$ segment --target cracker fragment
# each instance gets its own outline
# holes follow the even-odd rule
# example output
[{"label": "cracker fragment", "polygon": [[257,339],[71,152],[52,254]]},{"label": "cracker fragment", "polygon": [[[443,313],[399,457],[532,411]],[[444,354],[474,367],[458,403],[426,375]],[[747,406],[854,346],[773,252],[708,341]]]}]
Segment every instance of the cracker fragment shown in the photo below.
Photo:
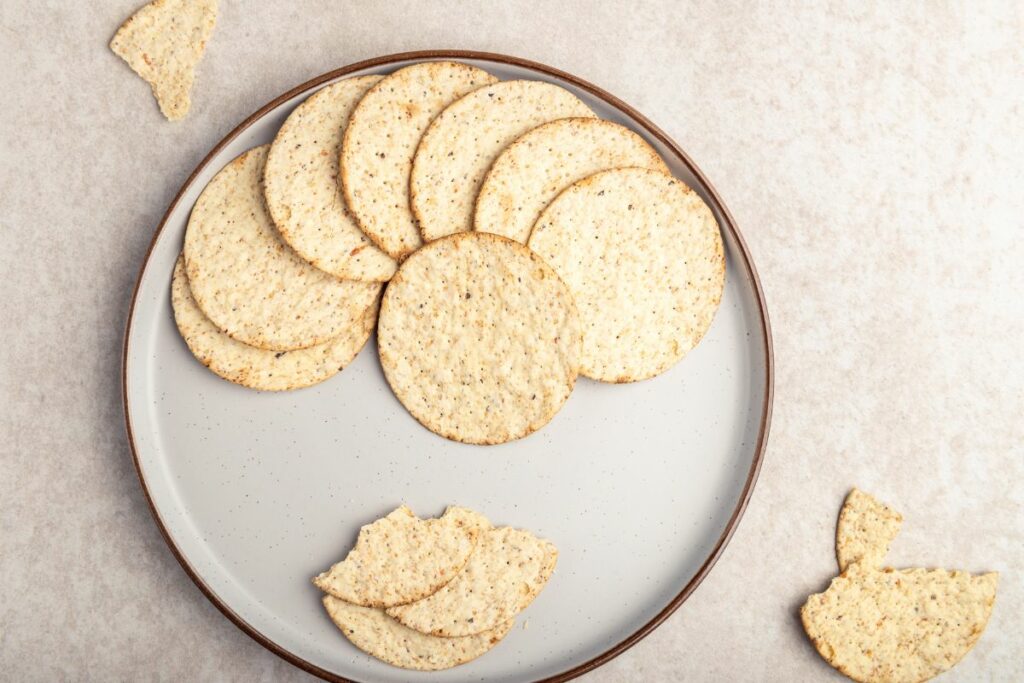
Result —
[{"label": "cracker fragment", "polygon": [[266,210],[261,180],[268,144],[244,152],[218,172],[203,191],[193,208],[186,231],[184,253],[188,278],[193,297],[204,314],[219,328],[232,337],[251,346],[278,351],[288,351],[322,344],[357,326],[380,290],[380,283],[340,280],[316,268],[298,256],[282,242]]},{"label": "cracker fragment", "polygon": [[965,572],[936,569],[876,570],[857,561],[832,582],[826,592],[810,596],[800,612],[804,628],[822,657],[842,673],[861,683],[914,683],[927,680],[951,668],[972,648],[985,628],[994,603],[999,576],[995,573],[973,576]]},{"label": "cracker fragment", "polygon": [[563,405],[575,385],[581,342],[579,320],[571,294],[552,269],[527,247],[496,235],[468,232],[448,236],[425,245],[403,263],[385,291],[378,326],[378,349],[384,373],[395,394],[411,414],[427,428],[450,439],[477,444],[496,444],[525,436],[547,423]]},{"label": "cracker fragment", "polygon": [[319,268],[337,277],[357,280],[386,281],[393,275],[397,264],[370,241],[360,229],[345,207],[339,184],[339,153],[342,137],[352,110],[368,89],[381,80],[381,76],[372,75],[345,79],[321,89],[297,107],[282,125],[269,150],[264,176],[265,196],[270,213],[283,240],[305,259]]},{"label": "cracker fragment", "polygon": [[385,517],[365,526],[360,530],[356,544],[344,559],[313,579],[315,585],[327,593],[350,603],[371,607],[387,607],[415,601],[433,593],[453,579],[469,559],[481,530],[482,516],[463,508],[449,507],[441,518],[423,520],[418,518],[404,504]]},{"label": "cracker fragment", "polygon": [[602,170],[632,166],[670,172],[655,150],[636,133],[625,127],[606,120],[587,118],[567,118],[538,126],[509,145],[496,159],[485,177],[476,201],[474,220],[475,230],[500,234],[526,244],[535,222],[543,210],[560,192],[573,183]]},{"label": "cracker fragment", "polygon": [[218,0],[155,0],[141,8],[123,23],[110,42],[110,49],[125,61],[141,77],[150,84],[161,111],[168,120],[180,120],[188,114],[190,107],[190,93],[194,80],[196,67],[201,59],[217,18]]},{"label": "cracker fragment", "polygon": [[427,635],[406,627],[387,615],[383,610],[350,604],[328,595],[323,597],[323,602],[331,619],[348,639],[362,651],[385,662],[401,668],[424,671],[434,671],[451,668],[474,659],[488,651],[504,638],[515,623],[511,620],[491,630],[471,636],[458,638],[443,638]]},{"label": "cracker fragment", "polygon": [[545,209],[535,224],[528,246],[549,263],[566,283],[575,299],[583,326],[583,348],[580,371],[584,376],[607,382],[630,382],[650,378],[669,369],[698,344],[711,324],[722,297],[725,274],[724,248],[719,228],[710,209],[696,193],[679,180],[665,173],[639,168],[628,168],[600,172],[571,185]]},{"label": "cracker fragment", "polygon": [[553,544],[525,531],[505,527],[487,531],[481,536],[468,563],[452,581],[433,594],[416,602],[387,609],[387,613],[405,625],[418,631],[436,636],[454,637],[467,636],[487,631],[507,622],[529,605],[545,586],[555,568],[558,552]]},{"label": "cracker fragment", "polygon": [[836,533],[836,551],[840,572],[845,571],[847,567],[856,562],[860,562],[864,567],[877,568],[881,566],[892,542],[899,533],[903,517],[899,513],[868,494],[854,488],[849,494],[840,512]]},{"label": "cracker fragment", "polygon": [[410,203],[425,242],[453,233],[472,230],[475,200],[485,174],[500,152],[516,139],[533,128],[549,121],[570,117],[592,118],[596,116],[581,100],[564,88],[543,81],[514,80],[500,82],[477,89],[452,103],[433,120],[421,139],[414,158],[410,183]]},{"label": "cracker fragment", "polygon": [[370,89],[353,111],[343,138],[340,163],[343,193],[347,204],[362,230],[387,254],[400,260],[419,247],[422,240],[409,204],[409,180],[415,149],[432,119],[454,100],[482,86],[494,83],[497,79],[481,69],[457,62],[437,61],[419,63],[397,70]]},{"label": "cracker fragment", "polygon": [[226,335],[203,314],[193,299],[185,270],[183,255],[178,258],[172,278],[172,303],[176,324],[189,349],[200,362],[224,379],[251,388],[264,391],[284,391],[310,386],[328,379],[346,367],[364,346],[376,324],[378,301],[374,300],[354,327],[322,345],[286,352],[276,352],[249,346]]}]

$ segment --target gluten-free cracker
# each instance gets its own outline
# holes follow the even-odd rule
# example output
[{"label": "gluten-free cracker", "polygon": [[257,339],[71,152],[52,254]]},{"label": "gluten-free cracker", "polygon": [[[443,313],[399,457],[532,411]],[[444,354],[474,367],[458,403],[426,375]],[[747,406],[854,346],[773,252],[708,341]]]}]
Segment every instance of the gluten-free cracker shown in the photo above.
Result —
[{"label": "gluten-free cracker", "polygon": [[449,638],[430,636],[404,626],[380,609],[354,605],[328,595],[323,597],[323,603],[332,621],[355,646],[368,654],[389,664],[410,670],[433,671],[447,669],[475,659],[491,649],[510,631],[515,622],[511,620],[491,630],[467,637]]},{"label": "gluten-free cracker", "polygon": [[560,192],[573,183],[602,170],[634,166],[669,172],[658,153],[635,132],[613,122],[590,118],[567,118],[538,126],[512,143],[497,157],[484,179],[475,205],[474,226],[477,231],[497,233],[523,243],[527,242],[535,222],[544,209]]},{"label": "gluten-free cracker", "polygon": [[985,628],[994,603],[998,579],[995,573],[974,576],[965,572],[936,569],[878,570],[855,562],[822,593],[810,596],[800,612],[804,628],[822,657],[843,674],[860,683],[916,683],[927,680],[951,668],[972,648]]},{"label": "gluten-free cracker", "polygon": [[141,8],[120,26],[110,44],[110,49],[125,61],[141,77],[149,83],[162,113],[168,120],[180,120],[186,116],[190,108],[190,93],[195,77],[195,72],[216,22],[218,5],[217,0],[155,0]]},{"label": "gluten-free cracker", "polygon": [[356,280],[387,281],[393,274],[397,265],[392,258],[378,249],[360,229],[345,207],[339,183],[339,162],[340,144],[352,110],[368,89],[381,80],[381,76],[371,75],[341,80],[318,91],[295,109],[280,128],[269,150],[264,176],[265,197],[269,211],[284,241],[306,260],[336,277]]},{"label": "gluten-free cracker", "polygon": [[899,513],[868,494],[854,488],[849,494],[839,514],[836,532],[836,553],[840,571],[845,571],[849,565],[859,561],[864,567],[879,568],[889,550],[891,544],[900,531],[902,517]]},{"label": "gluten-free cracker", "polygon": [[347,366],[363,347],[375,327],[378,309],[378,300],[374,299],[355,326],[324,344],[294,351],[278,352],[253,347],[238,341],[225,334],[204,315],[193,299],[185,270],[183,257],[179,257],[172,278],[172,303],[176,324],[189,349],[200,362],[222,378],[250,388],[266,391],[278,391],[302,388],[326,380]]},{"label": "gluten-free cracker", "polygon": [[481,532],[482,516],[463,508],[449,507],[441,518],[420,520],[404,504],[385,517],[365,526],[360,530],[356,544],[344,559],[313,579],[316,586],[327,593],[348,602],[369,607],[385,607],[404,604],[428,596],[453,579],[467,562]]},{"label": "gluten-free cracker", "polygon": [[552,543],[525,531],[504,527],[487,531],[482,534],[468,563],[453,580],[435,593],[419,601],[388,609],[387,613],[405,625],[418,631],[436,636],[459,637],[485,632],[506,623],[527,607],[546,585],[557,563],[557,550]]},{"label": "gluten-free cracker", "polygon": [[477,444],[496,444],[525,436],[547,423],[564,404],[576,381],[581,343],[579,318],[570,291],[550,267],[527,247],[497,235],[464,231],[426,244],[403,263],[385,291],[378,326],[378,349],[384,373],[395,394],[411,414],[427,428],[450,439]]},{"label": "gluten-free cracker", "polygon": [[498,79],[479,68],[454,62],[437,61],[420,63],[397,70],[372,87],[353,110],[343,138],[340,164],[344,196],[348,207],[362,229],[384,252],[397,259],[403,258],[421,245],[421,236],[409,204],[409,181],[414,154],[424,132],[434,117],[453,101],[482,86],[493,83]]},{"label": "gluten-free cracker", "polygon": [[410,201],[424,241],[431,241],[448,234],[472,230],[475,201],[485,174],[500,152],[513,141],[533,128],[546,122],[569,117],[594,117],[593,112],[576,96],[560,86],[540,81],[512,80],[497,83],[477,89],[452,103],[434,119],[424,134],[414,157],[410,186]]},{"label": "gluten-free cracker", "polygon": [[600,172],[570,186],[548,206],[537,221],[528,245],[554,268],[574,295],[583,327],[582,375],[605,382],[628,382],[650,378],[668,369],[698,344],[709,327],[720,302],[724,285],[725,264],[722,238],[714,216],[702,199],[681,181],[665,173],[639,168],[629,168]]},{"label": "gluten-free cracker", "polygon": [[269,144],[244,152],[218,172],[202,192],[191,213],[185,236],[184,255],[190,288],[197,305],[218,328],[241,342],[264,349],[288,351],[322,344],[359,325],[366,310],[377,297],[380,283],[342,280],[321,271],[298,256],[282,242],[266,209],[261,179]]}]

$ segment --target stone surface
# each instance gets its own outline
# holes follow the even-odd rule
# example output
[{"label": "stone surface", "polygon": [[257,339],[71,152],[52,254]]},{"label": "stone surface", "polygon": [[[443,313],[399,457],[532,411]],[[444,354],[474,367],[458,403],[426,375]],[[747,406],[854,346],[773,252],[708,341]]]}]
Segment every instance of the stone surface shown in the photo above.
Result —
[{"label": "stone surface", "polygon": [[834,524],[841,501],[854,484],[895,505],[907,519],[890,555],[892,564],[1003,572],[993,618],[975,650],[942,681],[1024,680],[1024,419],[1022,344],[1024,336],[1024,71],[1024,13],[1015,3],[800,6],[796,3],[709,3],[687,8],[668,1],[636,4],[579,2],[495,4],[484,11],[403,0],[387,3],[245,3],[227,0],[199,71],[189,118],[173,125],[162,118],[145,84],[106,48],[108,40],[137,2],[0,5],[0,131],[0,268],[6,288],[0,307],[6,338],[0,370],[0,668],[15,680],[313,680],[248,639],[201,596],[165,547],[137,482],[123,431],[119,384],[122,332],[135,276],[159,219],[180,185],[213,144],[256,108],[285,90],[331,68],[385,53],[445,46],[503,52],[541,61],[591,80],[637,107],[678,141],[716,184],[743,230],[761,274],[772,316],[778,379],[770,450],[747,514],[717,567],[681,610],[639,645],[583,680],[732,681],[839,680],[802,635],[796,609],[835,573]]}]

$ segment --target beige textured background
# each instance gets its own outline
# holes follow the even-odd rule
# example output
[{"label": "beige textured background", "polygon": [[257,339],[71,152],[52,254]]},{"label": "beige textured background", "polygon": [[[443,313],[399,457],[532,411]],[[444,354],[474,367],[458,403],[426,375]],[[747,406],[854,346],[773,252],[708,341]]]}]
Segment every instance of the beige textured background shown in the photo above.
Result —
[{"label": "beige textured background", "polygon": [[763,280],[772,316],[778,376],[770,451],[747,515],[715,571],[679,613],[637,647],[587,678],[591,681],[794,681],[838,679],[805,641],[794,613],[806,594],[822,588],[834,570],[831,535],[838,506],[851,484],[874,492],[903,511],[908,521],[891,557],[896,565],[933,565],[1003,572],[994,618],[974,652],[943,681],[1024,680],[1024,362],[1024,11],[1019,3],[855,3],[801,10],[798,3],[637,3],[594,3],[222,2],[221,17],[200,72],[191,117],[177,125],[162,120],[147,88],[105,46],[118,24],[134,10],[135,1],[0,3],[0,242],[0,321],[5,331],[0,367],[0,678],[12,680],[310,680],[250,640],[208,604],[168,553],[144,504],[123,434],[118,380],[121,336],[132,283],[159,218],[176,190],[210,147],[243,118],[275,95],[328,69],[380,54],[439,46],[510,52],[573,72],[633,103],[680,142],[718,187],[746,235]]}]

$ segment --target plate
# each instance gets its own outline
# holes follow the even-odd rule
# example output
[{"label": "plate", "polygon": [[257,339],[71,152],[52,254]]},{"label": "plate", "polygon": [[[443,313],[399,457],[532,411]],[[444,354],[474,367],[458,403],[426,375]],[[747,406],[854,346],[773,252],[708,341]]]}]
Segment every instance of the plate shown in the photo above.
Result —
[{"label": "plate", "polygon": [[[245,120],[210,152],[181,188],[156,233],[135,287],[124,344],[123,387],[127,431],[140,481],[169,548],[198,587],[229,619],[260,643],[301,668],[329,680],[564,681],[598,666],[633,645],[681,605],[709,572],[736,527],[751,494],[763,456],[772,404],[772,354],[767,312],[752,260],[727,209],[697,167],[664,133],[623,102],[580,79],[543,65],[503,55],[458,51],[390,55],[331,71],[282,95]],[[572,396],[551,423],[527,438],[501,446],[473,446],[450,442],[422,428],[393,396],[381,373],[373,338],[349,367],[324,384],[290,393],[259,393],[223,381],[194,360],[175,328],[170,303],[170,280],[192,206],[211,176],[244,150],[270,141],[291,110],[313,92],[343,77],[391,71],[417,61],[454,58],[484,68],[502,79],[523,78],[555,82],[580,96],[599,116],[629,126],[655,147],[676,175],[696,189],[712,208],[722,228],[727,258],[726,286],[721,307],[704,341],[674,368],[657,378],[623,386],[580,379]],[[526,528],[555,542],[561,552],[556,574],[500,646],[473,662],[438,674],[395,669],[355,650],[328,619],[309,579],[345,555],[359,528],[404,502],[422,517],[440,514],[449,503],[480,510],[498,524]]]}]

